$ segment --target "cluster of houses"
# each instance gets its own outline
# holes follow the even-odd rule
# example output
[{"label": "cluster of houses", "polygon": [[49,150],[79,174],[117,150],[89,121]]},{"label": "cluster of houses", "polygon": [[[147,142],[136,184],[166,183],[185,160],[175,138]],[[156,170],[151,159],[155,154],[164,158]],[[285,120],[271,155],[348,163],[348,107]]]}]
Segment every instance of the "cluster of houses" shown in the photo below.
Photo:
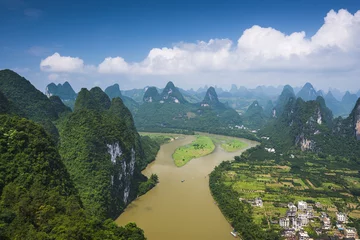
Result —
[{"label": "cluster of houses", "polygon": [[[304,240],[310,240],[309,234],[302,229],[308,225],[311,219],[315,218],[313,206],[309,205],[304,201],[299,201],[297,205],[290,203],[288,205],[288,209],[286,213],[286,216],[279,219],[279,223],[280,227],[284,228],[283,237],[290,239],[295,239],[296,234],[299,235],[297,239]],[[336,213],[336,218],[337,222],[336,227],[344,232],[343,236],[347,239],[355,239],[357,236],[357,232],[355,228],[349,228],[344,226],[347,222],[347,214],[340,212]],[[319,217],[322,223],[322,228],[315,230],[319,235],[323,233],[324,229],[326,231],[332,228],[331,220],[329,216],[324,212],[322,212],[320,217]],[[322,205],[320,203],[316,203],[315,207],[319,207]]]},{"label": "cluster of houses", "polygon": [[[293,235],[290,233],[294,233],[302,229],[309,224],[309,220],[313,218],[314,217],[314,213],[313,206],[308,206],[307,202],[301,201],[299,201],[297,207],[295,204],[291,203],[288,204],[288,209],[286,213],[286,216],[279,219],[279,225],[283,228],[289,231],[285,231],[286,235]],[[304,231],[305,232],[300,232],[301,236],[301,239],[308,239],[308,234]]]}]

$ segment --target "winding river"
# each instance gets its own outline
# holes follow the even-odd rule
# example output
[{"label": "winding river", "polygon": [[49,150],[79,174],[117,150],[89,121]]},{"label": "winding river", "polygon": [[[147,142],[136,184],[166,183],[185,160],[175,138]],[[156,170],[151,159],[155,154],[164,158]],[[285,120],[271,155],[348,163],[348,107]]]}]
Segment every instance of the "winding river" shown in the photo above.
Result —
[{"label": "winding river", "polygon": [[[153,189],[130,204],[125,211],[116,221],[117,224],[124,225],[130,222],[134,222],[145,231],[146,239],[153,240],[229,240],[234,239],[230,233],[232,229],[230,225],[226,220],[212,198],[208,184],[208,174],[218,165],[223,161],[233,159],[234,156],[239,155],[244,149],[230,153],[226,152],[217,146],[215,150],[212,154],[196,159],[192,160],[184,166],[180,168],[176,167],[173,162],[172,155],[177,147],[191,143],[195,138],[194,136],[181,136],[176,140],[161,146],[155,161],[150,164],[142,173],[148,176],[155,172],[159,177],[160,183]],[[254,146],[258,143],[244,139],[240,140],[248,144],[247,149]]]}]

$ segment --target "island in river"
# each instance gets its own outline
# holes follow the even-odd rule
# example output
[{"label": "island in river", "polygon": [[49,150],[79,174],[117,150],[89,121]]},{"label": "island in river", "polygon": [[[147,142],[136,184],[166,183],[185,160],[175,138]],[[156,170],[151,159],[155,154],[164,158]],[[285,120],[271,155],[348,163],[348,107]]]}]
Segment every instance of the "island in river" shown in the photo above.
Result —
[{"label": "island in river", "polygon": [[[247,144],[246,148],[233,152],[226,152],[217,144],[215,150],[210,154],[200,158],[192,160],[182,167],[177,167],[174,163],[172,155],[177,148],[189,144],[195,140],[195,136],[181,136],[176,140],[161,146],[155,161],[150,164],[143,172],[145,175],[149,176],[154,173],[158,175],[160,183],[155,188],[131,203],[116,221],[118,225],[123,225],[129,222],[136,222],[138,226],[144,229],[146,235],[149,240],[181,240],[185,239],[190,240],[220,240],[234,239],[231,234],[232,228],[220,211],[211,195],[208,183],[208,176],[215,167],[223,161],[230,160],[239,155],[247,149],[256,146],[256,142],[244,139],[237,139]],[[217,137],[217,135],[206,135]]]}]

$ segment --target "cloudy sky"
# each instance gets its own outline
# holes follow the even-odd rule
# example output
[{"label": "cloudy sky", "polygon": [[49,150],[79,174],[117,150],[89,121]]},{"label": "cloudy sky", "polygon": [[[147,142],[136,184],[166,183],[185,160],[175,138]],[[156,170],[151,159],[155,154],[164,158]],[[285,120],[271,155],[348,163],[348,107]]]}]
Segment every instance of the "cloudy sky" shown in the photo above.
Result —
[{"label": "cloudy sky", "polygon": [[171,79],[178,86],[185,88],[197,88],[204,85],[215,85],[227,88],[233,83],[239,86],[276,85],[288,84],[299,87],[306,82],[312,82],[315,87],[327,90],[330,86],[357,92],[360,88],[360,0],[305,0],[299,1],[277,0],[270,1],[262,0],[243,1],[235,0],[212,1],[196,0],[168,1],[163,0],[143,1],[92,1],[0,0],[0,69],[9,68],[24,76],[42,91],[49,82],[61,83],[68,80],[75,88],[99,86],[103,88],[117,82],[122,89],[139,88],[149,85],[162,86]]}]

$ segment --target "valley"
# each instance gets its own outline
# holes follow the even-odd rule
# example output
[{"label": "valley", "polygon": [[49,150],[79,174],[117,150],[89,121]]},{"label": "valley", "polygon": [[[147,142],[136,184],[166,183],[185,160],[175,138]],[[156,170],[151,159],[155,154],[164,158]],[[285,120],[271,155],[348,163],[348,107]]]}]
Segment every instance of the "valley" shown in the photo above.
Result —
[{"label": "valley", "polygon": [[247,146],[232,152],[227,152],[220,147],[219,142],[213,152],[205,156],[191,160],[185,165],[181,167],[176,166],[172,157],[173,153],[180,147],[188,145],[196,141],[196,137],[187,135],[171,135],[174,140],[169,143],[162,145],[154,162],[153,162],[142,172],[147,176],[154,174],[159,175],[159,184],[153,189],[130,204],[116,221],[119,225],[123,225],[129,222],[136,222],[146,233],[148,240],[183,239],[195,240],[202,239],[211,239],[215,240],[222,239],[234,239],[230,234],[232,230],[230,225],[219,210],[210,193],[209,186],[209,173],[219,164],[225,160],[231,159],[240,154],[245,150],[258,144],[252,141],[216,135],[202,134],[200,136],[209,139],[218,139],[227,140],[231,142],[235,140],[245,144]]}]

